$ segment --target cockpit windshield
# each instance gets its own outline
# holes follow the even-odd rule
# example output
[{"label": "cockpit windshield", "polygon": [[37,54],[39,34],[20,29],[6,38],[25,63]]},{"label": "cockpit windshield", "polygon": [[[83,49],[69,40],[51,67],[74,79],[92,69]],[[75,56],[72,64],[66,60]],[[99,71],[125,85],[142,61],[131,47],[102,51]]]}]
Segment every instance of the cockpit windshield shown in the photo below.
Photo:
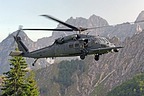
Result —
[{"label": "cockpit windshield", "polygon": [[107,43],[110,43],[107,39],[103,37],[98,37],[100,38],[95,38],[97,42],[98,41],[100,43],[105,43],[103,44]]}]

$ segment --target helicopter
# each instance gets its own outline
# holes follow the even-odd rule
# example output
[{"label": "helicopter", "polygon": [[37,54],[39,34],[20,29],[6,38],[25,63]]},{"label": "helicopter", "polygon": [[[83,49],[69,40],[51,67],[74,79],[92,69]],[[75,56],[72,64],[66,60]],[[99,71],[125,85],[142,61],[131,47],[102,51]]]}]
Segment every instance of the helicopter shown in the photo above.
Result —
[{"label": "helicopter", "polygon": [[[81,33],[87,30],[93,29],[95,28],[90,28],[76,27],[74,26],[57,19],[51,16],[47,15],[40,15],[42,16],[57,22],[69,28],[65,29],[64,28],[54,29],[24,29],[20,28],[17,32],[16,36],[13,36],[15,41],[16,41],[17,45],[18,45],[19,51],[12,51],[10,54],[10,56],[20,56],[24,57],[33,58],[35,59],[34,63],[31,65],[35,66],[34,65],[38,59],[43,58],[49,58],[64,57],[79,56],[81,60],[84,60],[87,55],[94,55],[94,58],[97,62],[99,59],[100,55],[105,54],[111,52],[118,52],[120,48],[124,48],[122,46],[118,47],[116,46],[107,39],[104,37],[90,35],[86,34],[83,34]],[[18,36],[19,34],[22,30],[26,30],[45,31],[62,31],[79,32],[79,33],[66,36],[55,39],[54,43],[52,45],[39,49],[29,52],[28,48],[25,45],[22,41],[20,36]]]}]

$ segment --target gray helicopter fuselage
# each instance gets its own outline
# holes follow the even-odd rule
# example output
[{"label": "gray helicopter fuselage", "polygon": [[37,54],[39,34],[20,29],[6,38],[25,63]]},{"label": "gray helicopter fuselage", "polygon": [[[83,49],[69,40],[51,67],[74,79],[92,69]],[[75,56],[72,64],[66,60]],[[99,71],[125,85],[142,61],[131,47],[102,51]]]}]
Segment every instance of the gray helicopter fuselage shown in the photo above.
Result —
[{"label": "gray helicopter fuselage", "polygon": [[[75,34],[77,35],[72,35],[64,37],[65,38],[60,38],[56,39],[54,43],[50,46],[37,50],[27,53],[23,54],[24,57],[37,58],[48,58],[61,57],[76,56],[80,56],[82,53],[83,48],[85,48],[88,52],[87,56],[88,55],[93,54],[101,54],[99,55],[103,54],[108,53],[109,50],[98,51],[94,51],[90,49],[96,49],[110,47],[114,47],[114,45],[109,42],[106,38],[97,36],[98,37],[96,37],[89,35],[84,35],[80,34],[80,35]],[[87,43],[87,45],[84,44]]]},{"label": "gray helicopter fuselage", "polygon": [[[47,29],[31,29],[31,28],[26,29],[22,29],[20,28],[17,32],[16,36],[13,36],[15,41],[16,41],[18,45],[19,51],[12,51],[10,54],[10,56],[20,56],[32,58],[35,58],[35,60],[33,64],[32,65],[40,58],[48,58],[63,57],[76,56],[80,56],[80,59],[83,60],[85,59],[85,56],[93,54],[94,55],[94,59],[97,61],[99,60],[99,56],[106,53],[111,52],[118,52],[120,48],[124,48],[122,47],[117,47],[112,43],[109,42],[106,38],[98,36],[93,36],[86,34],[80,34],[83,32],[87,30],[95,29],[100,27],[89,28],[77,27],[70,24],[66,23],[51,16],[47,15],[40,15],[42,16],[52,20],[61,24],[69,28],[65,28]],[[63,32],[61,31],[67,32],[71,32],[76,31],[74,32],[79,32],[79,34],[75,34],[62,37],[59,38],[55,40],[55,41],[52,45],[30,52],[23,42],[22,42],[20,37],[18,36],[21,30],[27,30],[44,31],[56,31]]]}]

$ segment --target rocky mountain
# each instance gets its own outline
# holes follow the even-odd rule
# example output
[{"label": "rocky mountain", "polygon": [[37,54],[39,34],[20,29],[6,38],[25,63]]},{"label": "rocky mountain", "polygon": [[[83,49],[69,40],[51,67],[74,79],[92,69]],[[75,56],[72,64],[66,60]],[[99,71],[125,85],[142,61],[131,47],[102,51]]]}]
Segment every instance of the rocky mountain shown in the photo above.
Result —
[{"label": "rocky mountain", "polygon": [[[7,71],[8,69],[9,71],[9,61],[8,61],[11,57],[9,55],[12,50],[15,50],[16,46],[17,47],[16,43],[13,38],[13,35],[16,35],[17,32],[13,32],[15,33],[11,34],[5,39],[0,43],[0,67],[1,65],[0,69],[1,67],[0,72],[1,75],[2,73]],[[37,43],[32,41],[29,37],[28,39],[28,36],[22,31],[21,33],[20,31],[19,37],[20,35],[24,43],[29,49],[29,51],[31,51],[39,48]],[[49,65],[49,63],[44,59],[38,61],[36,66],[34,67],[35,69],[41,68],[47,66],[45,65]],[[27,62],[28,63],[30,68],[33,68],[33,67],[31,67],[31,65],[33,61],[33,59],[26,58]]]},{"label": "rocky mountain", "polygon": [[144,11],[142,11],[138,16],[135,22],[142,21],[144,20]]},{"label": "rocky mountain", "polygon": [[[128,23],[125,23],[114,26],[110,26],[101,30],[102,33],[98,32],[99,33],[104,36],[109,36],[107,37],[111,38],[111,42],[113,42],[118,45],[124,46],[123,50],[122,48],[118,53],[111,53],[103,55],[97,63],[93,58],[93,56],[89,56],[83,61],[83,65],[80,66],[79,64],[81,61],[77,61],[77,63],[74,62],[76,61],[67,61],[66,65],[64,62],[58,64],[54,64],[49,67],[42,69],[37,71],[36,76],[40,89],[41,95],[50,96],[106,96],[106,94],[117,86],[128,80],[132,78],[137,74],[142,73],[144,72],[144,30],[142,30],[143,23],[136,23],[132,24]],[[75,69],[72,74],[66,75],[67,74],[65,73],[70,73],[73,68],[71,65],[76,65]],[[62,74],[65,74],[64,78]],[[66,82],[67,80],[71,82]],[[63,67],[59,66],[63,65]],[[40,78],[41,76],[41,79],[37,79]],[[73,64],[69,65],[71,63]],[[71,67],[66,67],[69,66]]]},{"label": "rocky mountain", "polygon": [[[74,17],[69,18],[66,22],[69,24],[79,27],[93,28],[94,27],[100,27],[100,28],[89,30],[84,33],[89,33],[91,35],[98,35],[111,38],[115,36],[116,36],[122,41],[124,41],[126,37],[129,37],[134,36],[132,35],[138,32],[141,32],[143,28],[144,23],[142,22],[136,23],[132,23],[126,22],[121,24],[113,25],[109,25],[107,21],[104,19],[98,16],[94,15],[91,16],[87,19],[81,17],[73,18]],[[55,31],[57,32],[53,32],[52,36],[54,36],[54,38],[57,38],[61,36],[65,36],[71,34],[75,34],[71,32],[59,32]],[[143,12],[143,10],[137,18],[135,22],[138,20],[142,21],[143,20],[142,15],[144,14]],[[59,28],[67,28],[63,25],[60,24],[56,27]]]},{"label": "rocky mountain", "polygon": [[[121,45],[125,47],[117,54],[113,54],[111,53],[103,56],[101,60],[99,62],[95,63],[96,65],[96,67],[94,68],[95,65],[93,65],[93,66],[90,73],[94,73],[97,74],[97,72],[100,72],[101,75],[100,75],[102,79],[100,81],[99,86],[97,84],[97,87],[104,86],[103,87],[100,93],[102,93],[104,89],[106,91],[110,91],[112,89],[116,86],[127,80],[131,78],[137,74],[143,72],[144,72],[144,41],[143,35],[144,37],[144,31],[139,34],[137,34],[133,35],[130,39],[129,37],[125,39],[125,40]],[[105,94],[102,95],[105,96]],[[100,96],[100,94],[98,95]]]},{"label": "rocky mountain", "polygon": [[[143,23],[137,23],[131,24],[127,22],[127,23],[120,24],[113,26],[109,25],[107,21],[99,16],[93,15],[86,19],[81,17],[73,18],[74,17],[69,18],[66,22],[75,26],[90,27],[95,27],[108,26],[106,27],[99,28],[97,29],[85,31],[92,35],[97,35],[104,36],[110,38],[115,37],[119,38],[120,41],[124,41],[127,37],[131,38],[134,34],[137,34],[142,31],[143,25]],[[37,42],[34,42],[28,38],[26,34],[23,32],[21,32],[20,37],[21,35],[22,39],[26,45],[28,47],[30,51],[33,50],[41,48],[49,45],[53,43],[56,38],[67,35],[71,34],[75,34],[74,33],[68,32],[53,32],[53,33],[51,37],[47,37],[39,39]],[[1,74],[9,69],[9,64],[8,59],[10,58],[9,55],[10,51],[15,49],[15,46],[17,45],[13,45],[13,39],[12,35],[10,35],[0,43],[0,64],[1,68],[0,73]],[[49,66],[48,60],[42,59],[37,62],[36,67],[31,67],[31,65],[28,66],[31,68],[36,68],[36,69],[44,67]],[[143,13],[144,15],[143,10],[139,16],[138,16],[137,20],[143,20],[138,18],[142,18]],[[33,59],[27,59],[27,61],[30,65],[33,61]],[[60,24],[56,27],[59,28],[64,28],[64,26]],[[55,60],[58,61],[62,61],[59,58]],[[17,32],[13,33],[15,35],[16,33]],[[62,60],[64,59],[66,58],[62,58]],[[46,42],[48,43],[45,43]]]},{"label": "rocky mountain", "polygon": [[[66,22],[73,25],[77,26],[88,27],[96,27],[107,26],[101,28],[85,31],[92,35],[97,35],[104,36],[110,39],[110,41],[115,43],[115,44],[120,46],[120,45],[125,47],[117,53],[111,53],[103,55],[98,62],[94,61],[93,56],[89,56],[83,61],[76,60],[72,61],[68,61],[64,63],[59,62],[68,58],[61,58],[55,59],[56,63],[51,65],[50,66],[49,60],[44,59],[38,60],[38,61],[35,67],[31,66],[33,59],[28,59],[27,57],[27,62],[30,68],[39,69],[36,74],[37,79],[40,90],[42,95],[47,94],[46,96],[74,96],[106,96],[107,92],[108,92],[125,81],[131,78],[138,73],[144,72],[144,32],[143,30],[144,26],[144,22],[134,23],[132,24],[128,22],[120,24],[113,26],[109,25],[106,20],[96,15],[92,15],[87,19],[80,17],[75,18],[71,17]],[[75,33],[67,32],[53,32],[52,36],[39,39],[37,42],[33,42],[24,32],[20,32],[20,35],[23,41],[29,49],[30,51],[41,48],[49,45],[53,43],[56,38]],[[10,35],[0,43],[0,74],[10,69],[9,68],[9,64],[8,60],[12,57],[9,56],[10,51],[15,49],[16,45],[14,42],[13,37],[14,36]],[[137,18],[136,21],[143,20],[144,12],[142,11]],[[56,28],[65,28],[60,23]],[[14,35],[17,33],[15,32],[12,34]],[[70,60],[74,58],[70,58]]]},{"label": "rocky mountain", "polygon": [[[108,26],[108,22],[104,19],[98,16],[94,15],[93,15],[88,18],[88,19],[80,17],[72,18],[74,17],[69,18],[66,22],[67,23],[73,25],[77,27],[87,27],[85,28],[89,27],[104,26]],[[53,32],[53,35],[57,37],[62,36],[68,35],[71,34],[76,34],[72,32]],[[56,27],[59,28],[67,28],[63,25],[60,24]]]},{"label": "rocky mountain", "polygon": [[[28,47],[29,51],[30,51],[44,47],[52,44],[56,38],[71,34],[75,34],[71,32],[53,32],[52,36],[51,37],[47,37],[43,38],[37,40],[37,42],[34,42],[29,38],[28,37],[24,32],[20,32],[20,34],[19,34],[21,37],[25,45]],[[9,69],[9,64],[8,60],[10,57],[9,55],[10,51],[15,49],[16,45],[15,43],[14,45],[14,40],[12,35],[16,35],[17,32],[13,32],[15,33],[11,34],[5,39],[0,43],[0,65],[1,67],[0,74]],[[90,26],[103,26],[108,25],[107,21],[103,19],[102,18],[95,15],[93,15],[88,19],[84,19],[86,18],[79,17],[75,19],[71,17],[71,18],[66,21],[66,22],[76,26],[85,26],[83,27]],[[36,68],[46,67],[44,66],[49,66],[49,61],[51,60],[47,60],[43,59],[42,60],[38,60],[38,61],[35,68],[38,69]],[[30,64],[32,63],[33,59],[27,59],[27,62]],[[59,23],[58,28],[60,28],[64,27],[64,26],[60,24]],[[60,61],[64,59],[65,58],[61,59],[63,58],[59,59],[57,59],[57,61],[61,60]],[[31,65],[28,66],[31,68],[32,68]],[[66,59],[70,59],[72,58],[68,58]],[[45,43],[46,42],[48,43]]]},{"label": "rocky mountain", "polygon": [[128,80],[132,78],[137,74],[144,72],[144,31],[143,31],[138,34],[134,34],[132,37],[128,37],[122,42],[116,38],[115,37],[111,39],[112,41],[117,39],[117,44],[118,44],[125,47],[122,49],[117,53],[111,53],[103,55],[97,63],[93,58],[93,56],[89,56],[83,61],[76,60],[61,62],[58,64],[53,64],[50,66],[46,68],[36,71],[36,78],[40,89],[41,95],[46,96],[106,96],[107,92],[108,92],[117,86]]}]

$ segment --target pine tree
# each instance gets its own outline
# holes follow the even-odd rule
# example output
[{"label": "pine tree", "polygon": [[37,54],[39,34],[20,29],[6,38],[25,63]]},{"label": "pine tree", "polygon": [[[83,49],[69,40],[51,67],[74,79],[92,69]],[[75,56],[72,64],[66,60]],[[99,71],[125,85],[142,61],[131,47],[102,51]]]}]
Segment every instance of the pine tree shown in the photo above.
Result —
[{"label": "pine tree", "polygon": [[26,91],[28,95],[29,96],[38,96],[39,94],[39,93],[36,81],[34,79],[35,75],[33,71],[29,72],[29,73],[28,77],[26,81],[28,85],[27,87],[27,91]]},{"label": "pine tree", "polygon": [[3,74],[5,75],[5,76],[2,88],[1,91],[2,89],[2,96],[39,96],[38,87],[37,89],[36,83],[33,78],[33,76],[29,76],[27,79],[27,76],[26,76],[28,72],[28,70],[26,70],[27,66],[26,62],[24,58],[20,56],[14,56],[14,58],[13,56],[11,60],[10,58],[10,71],[9,71]]},{"label": "pine tree", "polygon": [[26,85],[24,79],[27,72],[27,70],[25,70],[27,67],[26,61],[20,56],[16,56],[11,59],[10,60],[10,64],[11,62],[10,67],[10,71],[9,71],[5,73],[4,72],[5,78],[5,80],[4,81],[2,91],[3,89],[3,95],[1,96],[24,96],[26,95],[24,89],[25,91]]}]

